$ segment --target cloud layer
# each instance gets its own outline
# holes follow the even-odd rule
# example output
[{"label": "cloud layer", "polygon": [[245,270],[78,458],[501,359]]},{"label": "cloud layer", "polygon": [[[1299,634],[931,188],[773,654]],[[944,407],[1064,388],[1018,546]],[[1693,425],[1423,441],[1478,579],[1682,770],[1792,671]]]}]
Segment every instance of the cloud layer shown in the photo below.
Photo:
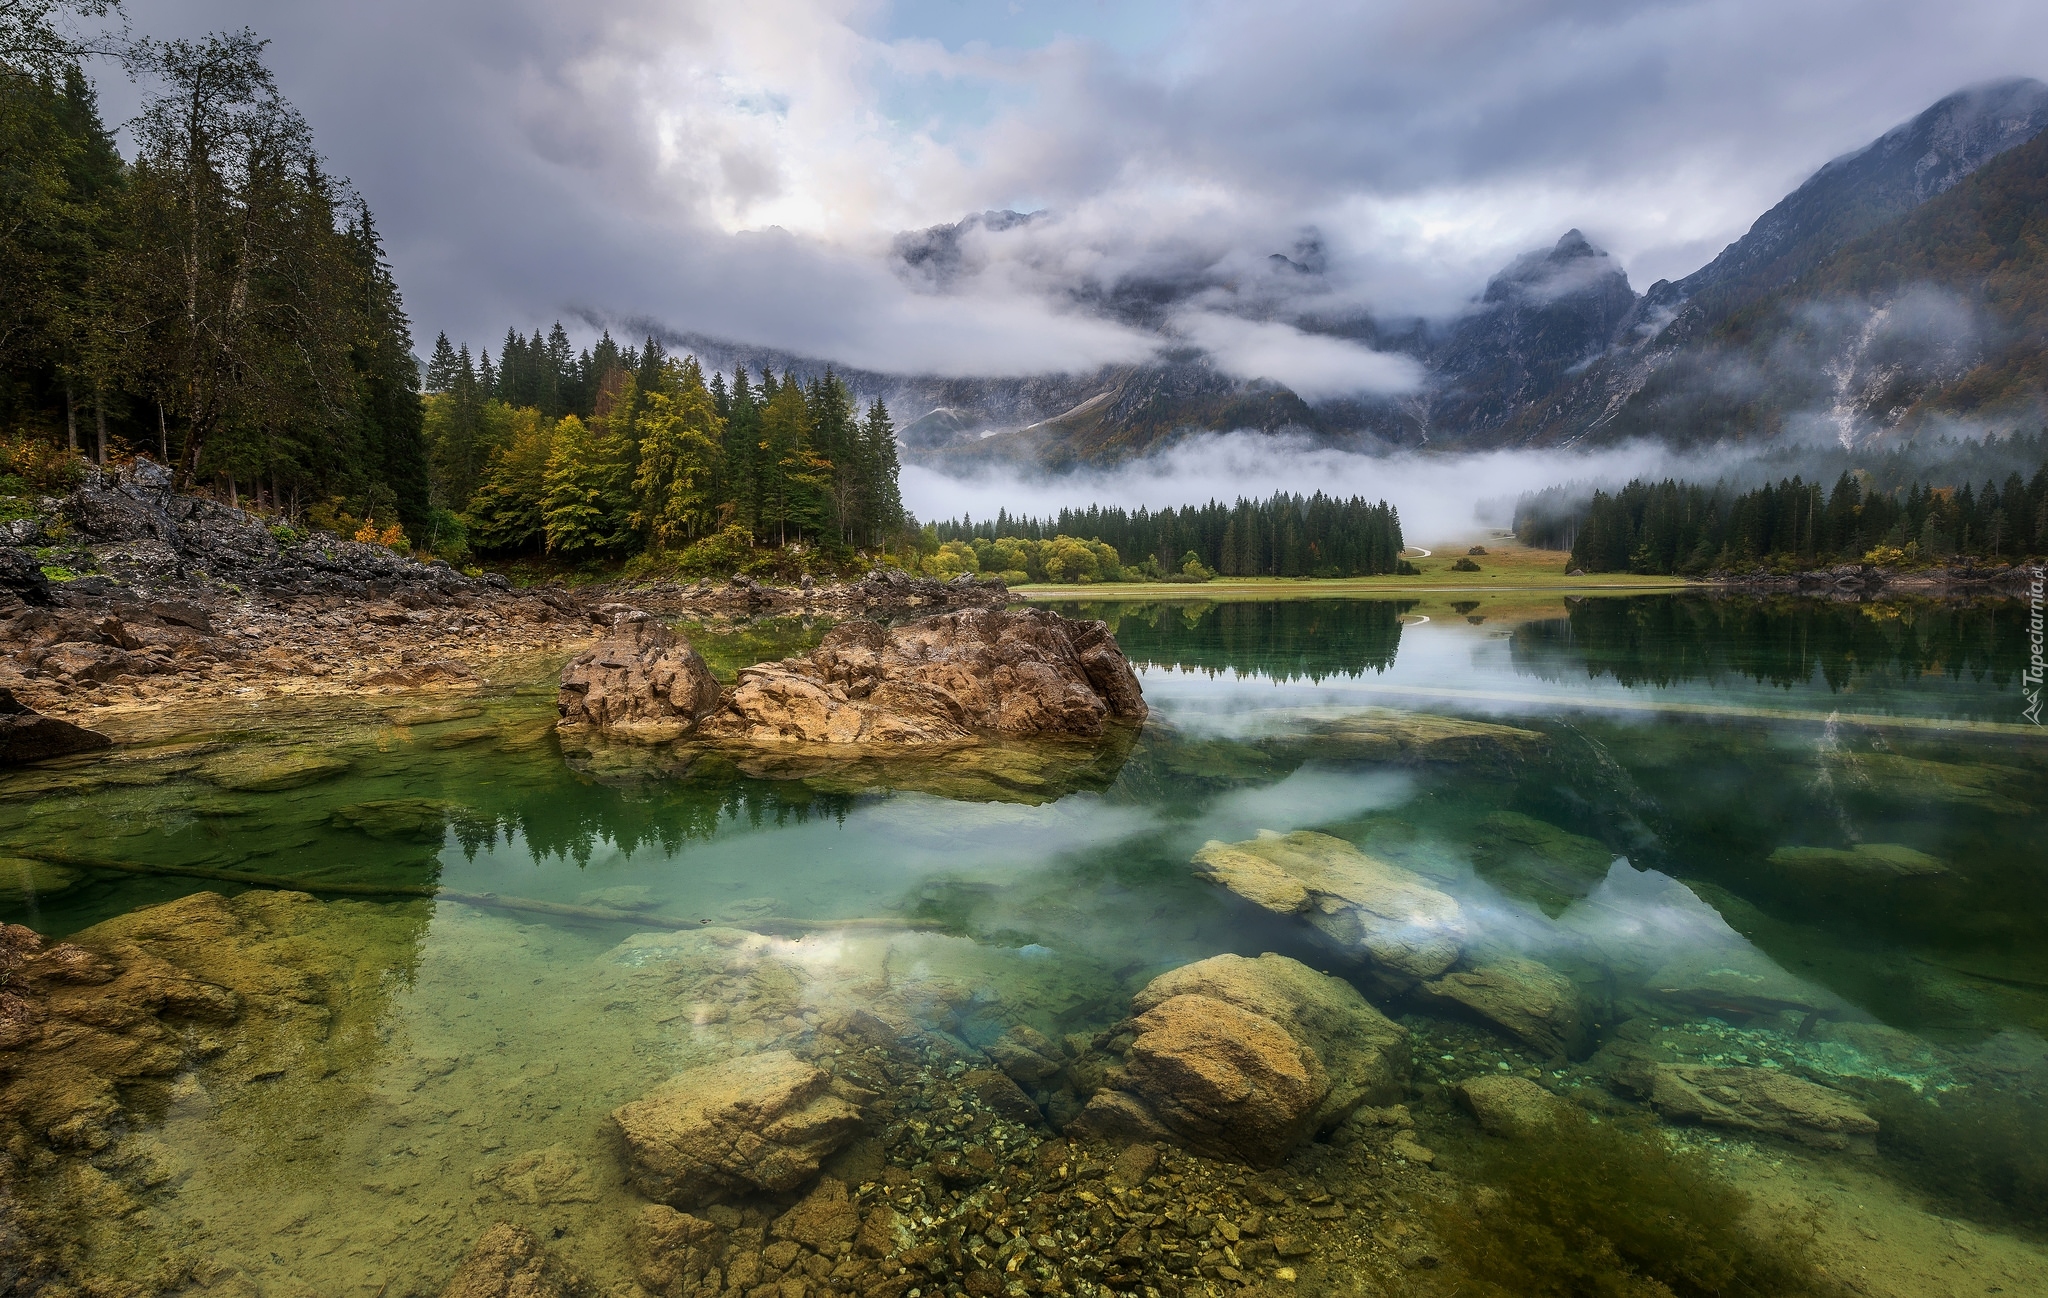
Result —
[{"label": "cloud layer", "polygon": [[[184,35],[249,23],[274,40],[272,62],[330,156],[376,207],[419,330],[485,342],[511,323],[638,318],[896,372],[1018,374],[1141,358],[1158,342],[1145,297],[1182,302],[1187,330],[1212,340],[1226,367],[1328,392],[1400,390],[1399,365],[1351,343],[1303,343],[1280,320],[1369,309],[1383,316],[1456,311],[1510,257],[1577,225],[1627,263],[1637,285],[1692,270],[1825,159],[1868,140],[1957,86],[1996,75],[2048,73],[2048,10],[2026,0],[1819,0],[1793,7],[1761,0],[1605,0],[1056,4],[977,19],[974,6],[870,0],[586,0],[354,0],[353,4],[280,6],[252,0],[130,0],[137,32]],[[1050,209],[1055,218],[980,239],[975,273],[941,291],[900,274],[889,250],[894,234],[993,208]],[[1276,278],[1266,256],[1293,252],[1313,230],[1319,273]],[[110,116],[133,107],[132,90],[106,85]]]}]

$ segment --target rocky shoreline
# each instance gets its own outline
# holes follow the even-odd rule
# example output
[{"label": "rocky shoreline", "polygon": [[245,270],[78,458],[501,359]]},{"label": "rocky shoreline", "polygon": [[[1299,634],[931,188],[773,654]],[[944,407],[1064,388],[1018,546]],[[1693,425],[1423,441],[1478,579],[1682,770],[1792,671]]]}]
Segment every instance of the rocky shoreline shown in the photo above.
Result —
[{"label": "rocky shoreline", "polygon": [[1721,574],[1707,579],[1706,586],[1731,592],[1793,594],[1850,602],[1905,596],[1952,597],[2024,595],[2040,569],[2031,565],[1978,565],[1966,562],[1938,568],[1898,570],[1867,564],[1844,564],[1825,569],[1786,574],[1759,569],[1745,574]]},{"label": "rocky shoreline", "polygon": [[0,525],[0,688],[37,713],[84,722],[101,712],[248,697],[475,687],[511,658],[575,652],[592,642],[611,619],[592,610],[622,596],[659,613],[705,617],[889,615],[1004,606],[1010,598],[1000,582],[972,578],[946,583],[883,570],[851,583],[778,588],[751,581],[515,588],[500,574],[465,575],[441,561],[418,562],[384,547],[296,529],[249,511],[172,491],[169,472],[145,459],[109,471],[95,469],[69,497],[42,499],[37,515]]}]

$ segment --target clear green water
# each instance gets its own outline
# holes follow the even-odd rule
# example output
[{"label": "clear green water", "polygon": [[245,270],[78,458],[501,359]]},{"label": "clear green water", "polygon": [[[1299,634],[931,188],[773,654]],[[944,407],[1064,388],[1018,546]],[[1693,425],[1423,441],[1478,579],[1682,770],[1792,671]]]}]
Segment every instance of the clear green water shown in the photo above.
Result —
[{"label": "clear green water", "polygon": [[[1694,1060],[1795,1065],[1892,1107],[1874,1169],[1908,1208],[2022,1238],[2048,1225],[2048,870],[2048,739],[2019,718],[2020,610],[1737,605],[1654,596],[1597,600],[1517,623],[1435,616],[1389,601],[1074,606],[1110,621],[1141,670],[1154,721],[1107,747],[853,766],[741,767],[719,757],[564,753],[553,736],[551,664],[477,696],[272,703],[150,723],[146,739],[115,754],[0,776],[0,916],[58,936],[223,883],[151,869],[219,870],[362,888],[442,888],[474,900],[360,896],[328,901],[304,941],[344,995],[312,1038],[263,1046],[275,1059],[181,1078],[125,1147],[154,1187],[94,1248],[115,1271],[198,1253],[248,1293],[433,1293],[484,1225],[514,1219],[544,1230],[605,1283],[625,1283],[623,1231],[638,1203],[623,1187],[603,1115],[684,1066],[756,1046],[884,991],[969,1043],[1025,1022],[1056,1039],[1122,1018],[1131,992],[1162,970],[1224,951],[1279,951],[1329,967],[1300,931],[1194,879],[1188,859],[1206,840],[1319,828],[1415,870],[1460,899],[1486,948],[1531,955],[1569,973],[1596,1008],[1600,1031],[1676,1032]],[[1520,726],[1548,738],[1543,757],[1402,764],[1347,756],[1330,726],[1379,707]],[[1388,1005],[1416,1030],[1421,1083],[1531,1061],[1489,1030]],[[1939,862],[1939,871],[1902,876],[1842,863],[1787,867],[1774,851],[1898,844]],[[699,640],[720,669],[802,646],[822,629],[785,622]],[[1728,971],[1772,990],[1774,1009],[1659,988],[1674,967]],[[743,964],[772,1008],[709,1012],[691,996]],[[546,913],[522,901],[656,917],[647,922]],[[311,757],[294,788],[247,787]]]}]

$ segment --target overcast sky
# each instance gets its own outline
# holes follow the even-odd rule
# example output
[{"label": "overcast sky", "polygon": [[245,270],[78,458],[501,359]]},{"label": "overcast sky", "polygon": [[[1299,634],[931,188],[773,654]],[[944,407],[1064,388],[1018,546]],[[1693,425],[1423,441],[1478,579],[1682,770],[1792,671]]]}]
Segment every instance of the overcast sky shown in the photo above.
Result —
[{"label": "overcast sky", "polygon": [[[1148,355],[1158,337],[1070,307],[1073,284],[1203,268],[1218,312],[1252,314],[1266,257],[1317,231],[1328,254],[1323,303],[1390,314],[1455,312],[1509,258],[1577,226],[1622,261],[1637,288],[1696,268],[1822,162],[1869,140],[1956,87],[1999,76],[2048,74],[2048,7],[2037,0],[1404,0],[1400,3],[945,0],[128,0],[137,34],[190,35],[247,24],[272,40],[271,64],[327,154],[376,210],[418,333],[496,344],[508,324],[644,319],[889,371],[996,374],[1080,368]],[[892,235],[997,207],[1049,212],[1023,232],[968,243],[972,273],[942,292],[891,267]],[[101,78],[110,118],[132,111],[136,96],[110,67]],[[1292,331],[1272,324],[1246,350],[1291,354]]]}]

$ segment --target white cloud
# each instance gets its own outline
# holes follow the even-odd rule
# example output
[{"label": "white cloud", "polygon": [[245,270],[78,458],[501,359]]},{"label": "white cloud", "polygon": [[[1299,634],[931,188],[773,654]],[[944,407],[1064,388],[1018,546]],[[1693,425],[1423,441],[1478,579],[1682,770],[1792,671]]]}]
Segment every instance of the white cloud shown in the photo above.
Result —
[{"label": "white cloud", "polygon": [[1345,339],[1305,333],[1285,323],[1252,321],[1208,311],[1180,316],[1175,322],[1180,331],[1210,354],[1221,371],[1244,380],[1265,379],[1281,383],[1309,401],[1364,394],[1394,395],[1416,391],[1423,381],[1423,369],[1412,357],[1378,351]]}]

